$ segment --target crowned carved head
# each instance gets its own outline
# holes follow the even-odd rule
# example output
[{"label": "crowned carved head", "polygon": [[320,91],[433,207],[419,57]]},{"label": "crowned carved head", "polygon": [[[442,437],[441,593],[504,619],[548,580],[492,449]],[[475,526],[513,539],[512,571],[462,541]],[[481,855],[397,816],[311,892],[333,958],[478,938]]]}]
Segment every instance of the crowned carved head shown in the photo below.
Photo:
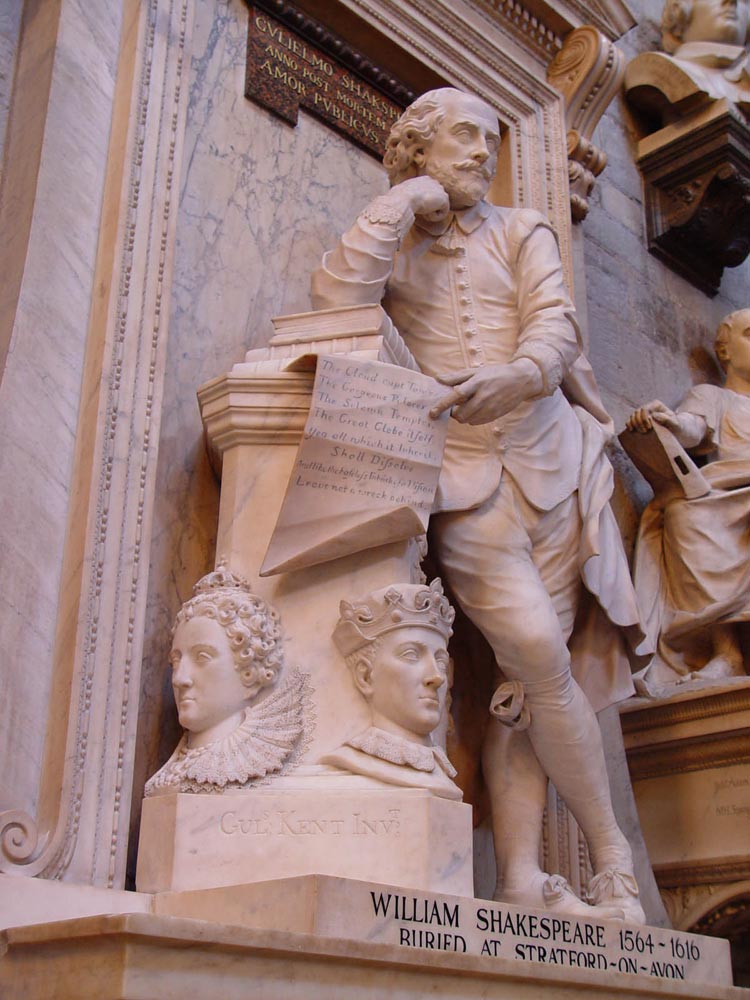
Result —
[{"label": "crowned carved head", "polygon": [[443,185],[454,209],[470,207],[484,197],[494,176],[501,139],[497,116],[493,108],[481,99],[453,88],[441,88],[425,93],[412,103],[394,124],[388,137],[384,161],[392,186],[416,176],[430,176]]},{"label": "crowned carved head", "polygon": [[748,35],[750,4],[749,0],[667,0],[663,9],[661,25],[663,50],[673,54],[680,45],[690,42],[700,42],[742,45],[748,40]]},{"label": "crowned carved head", "polygon": [[195,585],[193,596],[180,608],[173,627],[170,660],[172,667],[172,682],[180,723],[188,732],[190,745],[199,745],[200,741],[225,735],[239,724],[244,708],[262,689],[274,683],[283,664],[281,630],[277,611],[251,591],[247,582],[220,564],[215,571],[206,575]]},{"label": "crowned carved head", "polygon": [[334,642],[349,666],[355,685],[370,706],[373,725],[407,739],[425,741],[439,723],[443,707],[449,662],[447,647],[455,614],[443,592],[440,580],[436,579],[428,586],[421,584],[399,584],[378,590],[355,602],[341,601],[340,617],[333,634]]}]

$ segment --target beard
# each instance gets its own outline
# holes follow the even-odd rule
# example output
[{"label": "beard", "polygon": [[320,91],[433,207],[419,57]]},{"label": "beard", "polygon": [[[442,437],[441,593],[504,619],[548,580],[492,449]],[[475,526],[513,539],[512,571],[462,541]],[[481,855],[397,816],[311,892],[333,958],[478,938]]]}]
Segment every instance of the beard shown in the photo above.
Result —
[{"label": "beard", "polygon": [[486,166],[477,164],[472,161],[464,161],[446,166],[439,164],[426,164],[425,173],[442,185],[448,195],[451,209],[469,208],[481,201],[489,189],[492,178],[491,172]]}]

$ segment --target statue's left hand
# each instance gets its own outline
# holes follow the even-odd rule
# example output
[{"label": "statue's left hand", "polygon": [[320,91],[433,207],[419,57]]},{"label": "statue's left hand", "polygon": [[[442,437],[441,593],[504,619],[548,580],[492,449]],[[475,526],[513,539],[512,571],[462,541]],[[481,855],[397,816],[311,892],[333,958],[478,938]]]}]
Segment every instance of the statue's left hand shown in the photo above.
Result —
[{"label": "statue's left hand", "polygon": [[455,387],[431,409],[430,416],[434,419],[446,410],[451,409],[451,415],[460,422],[478,425],[492,422],[510,412],[522,402],[540,394],[543,389],[541,373],[535,363],[529,359],[523,358],[508,364],[496,364],[463,370],[449,375],[439,377],[440,382]]}]

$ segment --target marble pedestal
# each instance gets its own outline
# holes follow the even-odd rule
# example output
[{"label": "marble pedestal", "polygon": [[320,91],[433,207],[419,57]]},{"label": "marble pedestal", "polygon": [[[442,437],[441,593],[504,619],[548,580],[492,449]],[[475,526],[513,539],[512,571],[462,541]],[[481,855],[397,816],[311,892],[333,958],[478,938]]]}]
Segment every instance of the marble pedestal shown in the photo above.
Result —
[{"label": "marble pedestal", "polygon": [[750,885],[750,839],[749,832],[750,804],[750,678],[739,678],[728,682],[694,682],[663,690],[663,697],[655,699],[633,698],[621,707],[622,728],[630,772],[644,836],[657,881],[674,927],[695,929],[711,926],[707,916],[746,896]]},{"label": "marble pedestal", "polygon": [[337,791],[328,786],[285,790],[278,785],[222,795],[171,794],[144,799],[136,884],[141,892],[195,889],[318,873],[391,883],[421,890],[470,896],[473,892],[471,808],[463,803],[441,799],[423,790],[368,785],[366,778],[344,776],[334,779],[344,787]]},{"label": "marble pedestal", "polygon": [[398,888],[334,878],[309,877],[203,891],[160,894],[152,899],[152,912],[97,916],[10,928],[0,938],[0,995],[38,1000],[54,997],[81,1000],[150,1000],[186,996],[194,1000],[245,1000],[251,994],[254,1000],[414,1000],[423,996],[469,1000],[492,997],[501,1000],[553,1000],[674,997],[740,1000],[744,993],[731,986],[728,942],[613,922],[578,921],[469,898],[404,891]]}]

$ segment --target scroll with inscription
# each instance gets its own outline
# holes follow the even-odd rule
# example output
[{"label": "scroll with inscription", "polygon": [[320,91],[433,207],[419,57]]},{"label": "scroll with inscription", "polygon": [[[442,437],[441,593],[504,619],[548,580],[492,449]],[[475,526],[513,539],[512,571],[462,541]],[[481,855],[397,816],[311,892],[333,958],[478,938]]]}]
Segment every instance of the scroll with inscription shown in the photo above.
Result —
[{"label": "scroll with inscription", "polygon": [[342,356],[319,357],[309,417],[276,526],[260,573],[261,577],[298,569],[425,533],[436,491],[447,430],[447,413],[437,420],[429,418],[429,408],[446,393],[444,387],[427,375],[379,362],[358,360]]}]

